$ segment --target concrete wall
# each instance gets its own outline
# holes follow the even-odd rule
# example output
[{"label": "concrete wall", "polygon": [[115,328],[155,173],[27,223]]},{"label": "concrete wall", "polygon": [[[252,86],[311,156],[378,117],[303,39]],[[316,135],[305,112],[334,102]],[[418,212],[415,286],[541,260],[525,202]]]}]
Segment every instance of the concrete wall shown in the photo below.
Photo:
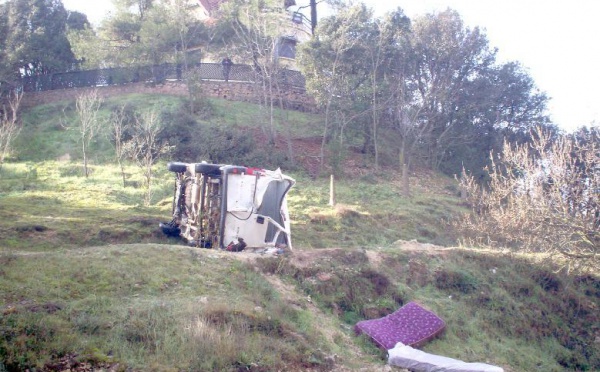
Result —
[{"label": "concrete wall", "polygon": [[[203,92],[206,96],[216,97],[230,100],[259,103],[264,94],[259,84],[243,82],[202,81]],[[188,92],[185,83],[178,81],[168,81],[162,84],[134,83],[130,84],[101,87],[97,88],[100,96],[106,98],[119,95],[135,93],[187,96]],[[40,92],[26,92],[23,98],[22,107],[28,107],[66,100],[74,100],[79,94],[95,88],[74,88]],[[288,87],[281,95],[285,108],[308,112],[313,112],[317,109],[313,99],[307,95],[303,89]]]}]

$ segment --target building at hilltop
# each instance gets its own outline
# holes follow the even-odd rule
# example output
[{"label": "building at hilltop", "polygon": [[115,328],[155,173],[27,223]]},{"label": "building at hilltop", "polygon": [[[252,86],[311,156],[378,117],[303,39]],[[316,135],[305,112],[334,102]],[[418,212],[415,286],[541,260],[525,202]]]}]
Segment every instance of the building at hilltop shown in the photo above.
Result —
[{"label": "building at hilltop", "polygon": [[[291,61],[295,60],[296,56],[296,48],[298,44],[308,40],[312,36],[311,27],[311,22],[303,12],[306,6],[298,6],[295,0],[279,0],[271,3],[276,5],[270,7],[266,6],[262,11],[271,13],[274,18],[278,18],[280,27],[280,31],[275,52],[275,56],[280,59],[285,59]],[[199,18],[208,21],[216,19],[220,6],[228,1],[226,0],[197,0],[198,6],[196,13]]]}]

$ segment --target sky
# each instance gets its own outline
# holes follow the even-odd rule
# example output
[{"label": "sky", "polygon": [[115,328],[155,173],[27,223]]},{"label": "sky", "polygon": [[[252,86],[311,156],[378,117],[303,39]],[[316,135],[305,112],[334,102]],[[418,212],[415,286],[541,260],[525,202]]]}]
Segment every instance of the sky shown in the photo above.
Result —
[{"label": "sky", "polygon": [[[491,47],[498,49],[498,62],[518,61],[534,80],[538,88],[550,97],[548,111],[553,122],[568,131],[593,123],[600,123],[600,20],[600,0],[395,0],[365,0],[366,5],[373,8],[377,17],[400,6],[411,19],[427,13],[444,11],[448,8],[456,10],[462,18],[467,28],[479,27],[485,31]],[[110,0],[62,0],[66,8],[86,13],[92,23],[97,24],[112,9]],[[309,0],[296,0],[299,5]]]}]

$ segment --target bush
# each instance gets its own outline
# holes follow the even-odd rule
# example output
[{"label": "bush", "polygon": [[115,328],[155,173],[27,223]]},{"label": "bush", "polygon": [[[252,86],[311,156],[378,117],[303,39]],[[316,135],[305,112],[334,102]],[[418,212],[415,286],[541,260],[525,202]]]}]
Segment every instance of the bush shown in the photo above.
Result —
[{"label": "bush", "polygon": [[562,285],[561,281],[555,273],[546,269],[538,271],[533,274],[533,278],[536,283],[540,285],[540,287],[546,291],[557,291],[561,289]]},{"label": "bush", "polygon": [[170,156],[178,161],[190,162],[197,161],[198,143],[198,139],[200,135],[199,126],[195,119],[191,115],[181,110],[176,112],[163,113],[161,118],[164,125],[160,140],[165,140],[173,149]]},{"label": "bush", "polygon": [[185,111],[180,111],[163,113],[162,121],[166,124],[159,140],[167,141],[172,148],[171,158],[178,161],[187,162],[195,162],[206,161],[217,164],[236,164],[250,166],[258,166],[268,168],[285,167],[289,169],[287,157],[282,153],[271,148],[266,149],[257,145],[251,133],[244,129],[220,127],[216,124],[209,124],[199,122]]},{"label": "bush", "polygon": [[462,232],[463,238],[497,248],[509,248],[520,251],[531,252],[543,257],[547,264],[559,264],[567,271],[573,270],[595,272],[600,268],[600,186],[600,172],[596,171],[600,160],[598,156],[600,147],[600,130],[596,128],[589,132],[581,131],[572,135],[564,135],[554,138],[552,134],[539,129],[531,133],[532,143],[514,146],[506,141],[501,156],[488,168],[489,182],[483,187],[473,175],[462,174],[460,187],[467,192],[467,201],[472,208],[472,213],[456,224],[457,230]]},{"label": "bush", "polygon": [[202,134],[194,138],[201,139],[198,144],[202,156],[213,163],[222,164],[231,163],[244,165],[248,157],[256,148],[255,143],[251,135],[244,131],[239,129],[221,128],[205,125],[200,127]]},{"label": "bush", "polygon": [[463,271],[442,269],[435,273],[435,285],[438,289],[445,290],[456,290],[466,294],[472,292],[477,289],[478,283],[475,277],[468,273]]}]

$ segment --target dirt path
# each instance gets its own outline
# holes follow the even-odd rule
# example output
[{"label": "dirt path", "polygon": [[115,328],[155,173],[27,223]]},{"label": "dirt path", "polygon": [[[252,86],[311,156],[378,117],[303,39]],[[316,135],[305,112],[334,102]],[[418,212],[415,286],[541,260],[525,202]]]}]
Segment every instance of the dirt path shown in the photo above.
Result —
[{"label": "dirt path", "polygon": [[[264,274],[265,278],[275,289],[288,304],[299,309],[309,310],[314,319],[314,324],[320,325],[320,330],[329,343],[345,345],[344,355],[331,355],[326,358],[335,361],[334,372],[364,371],[384,372],[393,371],[408,372],[408,370],[388,365],[385,360],[373,361],[371,356],[365,354],[354,342],[352,328],[341,323],[335,315],[326,313],[314,304],[310,298],[299,292],[293,284],[286,283],[279,276]],[[227,255],[250,264],[255,263],[258,258],[274,258],[282,256],[289,260],[289,264],[299,268],[306,268],[312,266],[315,262],[342,249],[340,248],[326,248],[324,249],[307,250],[297,249],[286,252],[282,255],[276,254],[274,250],[270,251],[260,250],[251,250],[235,253],[219,251],[219,255]],[[383,260],[382,255],[375,250],[364,251],[372,264],[375,268],[382,264]],[[418,249],[416,241],[405,249]]]}]

